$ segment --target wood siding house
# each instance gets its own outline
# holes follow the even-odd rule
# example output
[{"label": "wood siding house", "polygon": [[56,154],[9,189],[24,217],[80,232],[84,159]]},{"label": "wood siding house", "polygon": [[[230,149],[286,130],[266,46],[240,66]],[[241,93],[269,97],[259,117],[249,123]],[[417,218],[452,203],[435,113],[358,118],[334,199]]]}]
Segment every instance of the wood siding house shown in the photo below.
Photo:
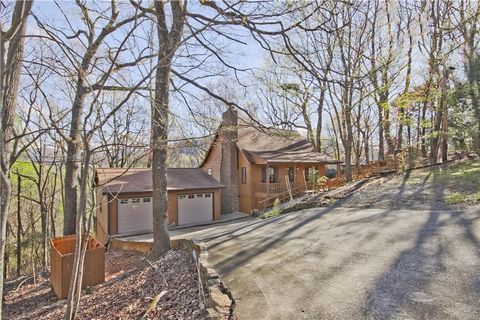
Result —
[{"label": "wood siding house", "polygon": [[[309,189],[309,171],[315,169],[319,175],[325,175],[327,170],[335,174],[339,172],[341,161],[315,151],[311,143],[297,132],[292,130],[268,129],[238,124],[236,110],[227,110],[223,116],[223,122],[216,134],[203,162],[200,166],[205,172],[211,175],[225,186],[221,193],[222,200],[227,192],[238,198],[238,211],[249,213],[256,208],[260,208],[263,200],[282,194],[290,190]],[[233,159],[227,162],[228,168],[234,168],[235,173],[234,177],[225,177],[225,162],[224,158]],[[222,213],[232,211],[232,209],[226,210],[222,207]]]},{"label": "wood siding house", "polygon": [[[153,224],[153,218],[151,202],[152,192],[152,174],[150,168],[102,168],[96,170],[95,180],[98,206],[97,204],[96,219],[97,239],[104,243],[110,234],[112,236],[147,233],[152,232]],[[170,226],[200,224],[215,220],[221,220],[220,191],[223,185],[200,169],[196,168],[168,168],[167,173],[167,189],[168,203],[167,214]]]}]

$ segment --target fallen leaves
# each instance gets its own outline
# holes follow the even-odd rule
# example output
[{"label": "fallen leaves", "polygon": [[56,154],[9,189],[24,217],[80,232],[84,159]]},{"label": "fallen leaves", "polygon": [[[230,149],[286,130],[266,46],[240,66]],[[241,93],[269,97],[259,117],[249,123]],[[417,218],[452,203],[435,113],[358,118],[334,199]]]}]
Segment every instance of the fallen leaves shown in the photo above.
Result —
[{"label": "fallen leaves", "polygon": [[[150,319],[205,319],[205,310],[200,308],[201,296],[199,289],[198,276],[194,258],[190,253],[183,251],[172,251],[160,259],[149,265],[144,254],[128,251],[115,250],[107,252],[106,261],[106,283],[83,291],[79,311],[78,318],[83,319]],[[5,319],[62,319],[65,311],[65,303],[58,302],[52,291],[47,277],[44,277],[36,284],[26,282],[18,291],[9,291],[5,293],[4,312]]]}]

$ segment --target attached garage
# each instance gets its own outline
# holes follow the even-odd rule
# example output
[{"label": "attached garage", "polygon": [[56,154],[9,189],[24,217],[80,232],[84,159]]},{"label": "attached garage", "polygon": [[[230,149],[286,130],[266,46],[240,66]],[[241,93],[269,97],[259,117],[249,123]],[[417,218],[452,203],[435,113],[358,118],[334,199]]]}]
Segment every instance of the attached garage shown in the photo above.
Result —
[{"label": "attached garage", "polygon": [[214,220],[213,209],[214,207],[213,198],[214,200],[213,193],[195,193],[191,194],[186,194],[178,195],[178,225],[201,223],[203,223]]},{"label": "attached garage", "polygon": [[118,233],[145,232],[152,232],[153,218],[152,212],[151,197],[144,197],[140,198],[130,198],[117,200],[118,202]]},{"label": "attached garage", "polygon": [[[109,235],[127,235],[149,233],[153,231],[152,186],[151,169],[113,169],[97,169],[96,178],[98,197],[102,202],[97,211],[97,232],[97,236],[101,241],[106,239]],[[201,169],[195,168],[184,168],[180,169],[167,169],[167,183],[168,203],[167,213],[170,226],[203,224],[216,220],[220,220],[220,190],[223,186],[216,180]]]}]

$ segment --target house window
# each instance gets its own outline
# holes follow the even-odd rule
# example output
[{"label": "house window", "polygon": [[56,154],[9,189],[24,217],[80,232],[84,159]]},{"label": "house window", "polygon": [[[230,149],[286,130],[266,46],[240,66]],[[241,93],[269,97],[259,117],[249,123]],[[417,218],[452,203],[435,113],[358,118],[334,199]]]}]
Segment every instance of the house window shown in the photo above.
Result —
[{"label": "house window", "polygon": [[189,196],[188,194],[188,199],[194,199],[195,195],[191,194]]},{"label": "house window", "polygon": [[196,197],[198,198],[202,198],[203,196],[203,194],[197,194]]},{"label": "house window", "polygon": [[289,167],[288,170],[288,174],[289,182],[295,182],[295,176],[294,167]]},{"label": "house window", "polygon": [[241,170],[241,182],[242,184],[246,184],[247,182],[247,169],[246,167],[242,167]]},{"label": "house window", "polygon": [[184,199],[187,197],[185,195],[181,195],[180,194],[179,199]]},{"label": "house window", "polygon": [[212,194],[209,193],[205,194],[206,199],[207,198],[210,198],[212,196],[210,195]]},{"label": "house window", "polygon": [[207,173],[208,175],[212,175],[213,173],[213,169],[211,168],[207,168]]},{"label": "house window", "polygon": [[121,199],[120,202],[120,204],[128,204],[128,199]]},{"label": "house window", "polygon": [[140,203],[140,199],[138,198],[132,198],[131,201],[132,199],[132,203]]},{"label": "house window", "polygon": [[[262,170],[262,182],[265,183],[267,182],[267,178],[270,183],[274,183],[278,182],[278,168],[270,167],[263,167]],[[268,172],[268,176],[267,174]]]},{"label": "house window", "polygon": [[144,199],[143,197],[143,202],[146,203],[147,203],[151,202],[151,198],[149,197],[145,197]]}]

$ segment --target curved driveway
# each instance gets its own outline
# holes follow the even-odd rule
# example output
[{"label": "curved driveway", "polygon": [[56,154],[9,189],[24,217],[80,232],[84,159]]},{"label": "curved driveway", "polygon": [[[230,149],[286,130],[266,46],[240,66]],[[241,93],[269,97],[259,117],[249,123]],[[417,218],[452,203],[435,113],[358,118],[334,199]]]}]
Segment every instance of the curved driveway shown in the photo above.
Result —
[{"label": "curved driveway", "polygon": [[237,303],[237,315],[240,320],[273,319],[480,319],[480,210],[462,211],[424,211],[371,209],[317,208],[293,213],[268,221],[238,223],[233,230],[205,239],[211,263],[231,289]]}]

